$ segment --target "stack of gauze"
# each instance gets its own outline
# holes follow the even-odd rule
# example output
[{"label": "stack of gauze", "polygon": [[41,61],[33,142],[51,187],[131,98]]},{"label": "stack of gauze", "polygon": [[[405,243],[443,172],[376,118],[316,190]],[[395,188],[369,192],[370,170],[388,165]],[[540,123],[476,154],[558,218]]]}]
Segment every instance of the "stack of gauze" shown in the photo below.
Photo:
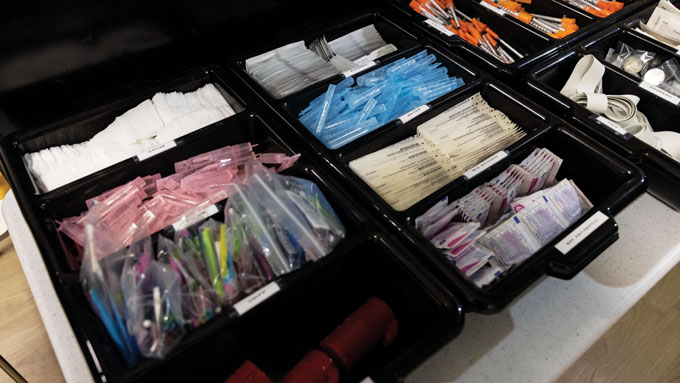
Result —
[{"label": "stack of gauze", "polygon": [[86,201],[89,210],[78,216],[66,218],[59,223],[58,229],[82,247],[85,239],[84,228],[86,220],[92,220],[103,227],[122,247],[130,244],[137,229],[141,223],[152,234],[175,222],[178,218],[189,210],[211,205],[228,197],[228,186],[241,182],[245,175],[244,166],[248,161],[254,159],[267,164],[281,164],[276,170],[281,171],[293,165],[300,155],[290,156],[280,153],[267,153],[255,154],[250,142],[218,149],[175,163],[175,173],[165,177],[158,174],[138,178]]},{"label": "stack of gauze", "polygon": [[353,77],[349,77],[337,84],[330,85],[326,91],[310,102],[308,106],[300,112],[298,116],[301,123],[330,149],[336,149],[378,128],[402,115],[426,104],[451,91],[464,85],[464,80],[454,77],[449,77],[447,68],[436,62],[436,56],[424,50],[412,56],[397,60],[387,65],[358,77],[355,86]]},{"label": "stack of gauze", "polygon": [[363,64],[396,50],[394,46],[385,42],[372,24],[328,42],[324,37],[313,40],[308,49],[303,41],[295,42],[247,59],[245,63],[246,72],[275,98],[280,99],[318,82],[339,74],[343,71],[353,69]]},{"label": "stack of gauze", "polygon": [[487,104],[480,94],[476,94],[421,125],[417,129],[416,135],[350,162],[350,168],[396,210],[401,211],[406,209],[461,176],[464,172],[498,151],[502,150],[525,136],[524,132],[505,115]]},{"label": "stack of gauze", "polygon": [[507,270],[513,265],[524,261],[581,217],[592,205],[575,184],[566,179],[556,183],[555,177],[563,160],[546,149],[537,149],[518,165],[514,164],[492,180],[478,187],[463,197],[449,204],[446,197],[415,220],[416,228],[439,249],[467,276],[480,286],[490,283],[501,273]]},{"label": "stack of gauze", "polygon": [[234,111],[214,85],[208,84],[194,92],[188,93],[158,93],[150,100],[146,100],[118,117],[107,127],[89,140],[78,144],[55,146],[24,155],[26,165],[40,190],[44,192],[50,191],[124,160],[153,149],[172,140],[233,115]]}]

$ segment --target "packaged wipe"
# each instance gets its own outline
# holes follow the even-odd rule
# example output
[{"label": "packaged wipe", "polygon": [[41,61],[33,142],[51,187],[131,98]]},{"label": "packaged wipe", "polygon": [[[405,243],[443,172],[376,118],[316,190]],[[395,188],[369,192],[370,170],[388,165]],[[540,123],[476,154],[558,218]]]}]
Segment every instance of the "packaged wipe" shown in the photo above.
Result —
[{"label": "packaged wipe", "polygon": [[[478,93],[417,127],[418,134],[350,162],[350,167],[389,204],[396,210],[404,210],[461,176],[469,169],[525,136],[523,131],[501,112],[490,107],[479,93]],[[494,195],[502,200],[505,196]]]},{"label": "packaged wipe", "polygon": [[573,182],[567,179],[557,182],[555,178],[563,161],[547,149],[536,149],[519,164],[514,164],[493,179],[476,188],[466,195],[451,203],[445,198],[437,203],[420,217],[416,218],[416,229],[480,287],[490,283],[514,265],[523,262],[578,220],[578,219],[593,206]]}]

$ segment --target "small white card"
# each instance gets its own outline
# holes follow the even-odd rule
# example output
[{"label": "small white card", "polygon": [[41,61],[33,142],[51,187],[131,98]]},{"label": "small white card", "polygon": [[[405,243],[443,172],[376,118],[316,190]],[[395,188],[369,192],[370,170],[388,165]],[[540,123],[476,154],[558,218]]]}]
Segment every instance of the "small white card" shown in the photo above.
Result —
[{"label": "small white card", "polygon": [[602,125],[612,130],[616,133],[620,135],[625,136],[627,133],[627,131],[605,117],[599,115],[596,119],[600,125]]},{"label": "small white card", "polygon": [[431,108],[426,104],[412,110],[404,114],[398,118],[402,123],[406,123],[411,120],[422,114]]},{"label": "small white card", "polygon": [[496,7],[492,5],[487,2],[482,0],[481,2],[480,0],[480,5],[490,10],[499,15],[503,16],[506,13],[498,7]]},{"label": "small white card", "polygon": [[233,306],[236,311],[239,315],[243,315],[245,313],[258,305],[273,295],[280,290],[279,285],[275,282],[271,282],[248,296],[235,304]]},{"label": "small white card", "polygon": [[589,218],[567,236],[554,246],[555,248],[563,254],[567,254],[571,250],[586,238],[605,222],[608,220],[608,216],[598,210],[594,215]]},{"label": "small white card", "polygon": [[151,157],[152,157],[177,146],[176,142],[173,140],[159,146],[146,152],[142,153],[141,153],[136,156],[138,161],[142,161]]},{"label": "small white card", "polygon": [[677,96],[667,91],[660,88],[645,81],[642,81],[638,86],[676,105],[680,104],[680,97]]},{"label": "small white card", "polygon": [[429,19],[428,19],[424,22],[447,36],[452,36],[455,34],[454,33],[443,26]]},{"label": "small white card", "polygon": [[505,151],[500,151],[470,169],[463,174],[464,178],[470,179],[474,177],[489,167],[495,164],[508,156],[508,153]]},{"label": "small white card", "polygon": [[186,217],[183,219],[181,219],[173,224],[174,231],[182,230],[192,225],[213,215],[218,213],[218,209],[216,205],[213,204],[204,209],[199,210]]},{"label": "small white card", "polygon": [[375,61],[369,60],[362,65],[353,69],[343,72],[343,76],[346,78],[350,77],[354,75],[372,67],[377,63],[373,62]]}]

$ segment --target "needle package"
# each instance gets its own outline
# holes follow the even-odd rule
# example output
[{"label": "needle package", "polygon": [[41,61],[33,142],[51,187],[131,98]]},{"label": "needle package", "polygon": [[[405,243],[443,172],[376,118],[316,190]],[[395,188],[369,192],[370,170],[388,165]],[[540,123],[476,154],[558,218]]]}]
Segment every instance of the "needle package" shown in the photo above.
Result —
[{"label": "needle package", "polygon": [[462,175],[466,171],[490,156],[524,137],[525,133],[505,115],[501,112],[492,108],[478,93],[418,126],[416,135],[350,162],[349,167],[397,211],[406,209]]},{"label": "needle package", "polygon": [[303,41],[298,41],[248,59],[245,63],[247,73],[275,98],[280,99],[318,82],[339,74],[343,71],[350,70],[360,66],[363,61],[376,59],[395,50],[394,46],[385,42],[373,25],[370,25],[328,42],[324,36],[318,38],[311,42],[308,49]]},{"label": "needle package", "polygon": [[512,165],[498,176],[450,204],[447,198],[438,202],[415,221],[416,229],[446,256],[462,272],[480,287],[492,282],[497,276],[524,261],[579,219],[592,205],[575,184],[567,179],[557,182],[555,178],[563,161],[547,149],[537,149],[521,163]]},{"label": "needle package", "polygon": [[269,164],[279,164],[278,172],[288,168],[298,159],[299,155],[289,157],[280,153],[265,153],[255,154],[250,142],[221,148],[180,161],[175,164],[176,173],[163,177],[159,174],[138,178],[86,201],[89,210],[77,216],[66,218],[58,222],[58,229],[80,246],[85,246],[84,226],[87,216],[95,216],[99,224],[106,227],[110,235],[122,245],[126,246],[130,244],[140,221],[152,234],[173,223],[189,210],[204,208],[226,198],[229,184],[240,183],[245,176],[245,166],[248,161],[253,160]]},{"label": "needle package", "polygon": [[95,135],[90,140],[77,144],[56,146],[23,155],[26,166],[41,192],[50,191],[134,156],[155,149],[168,142],[228,117],[236,113],[213,84],[209,84],[193,92],[185,93],[174,92],[170,93],[158,93],[150,100],[146,100],[118,117],[107,127]]},{"label": "needle package", "polygon": [[520,2],[509,0],[483,0],[488,4],[532,27],[556,39],[561,39],[575,32],[579,29],[575,19],[566,17],[558,17],[533,13],[527,11]]},{"label": "needle package", "polygon": [[[503,63],[509,64],[521,59],[525,56],[502,38],[478,18],[471,18],[459,10],[454,4],[452,0],[411,0],[409,7],[426,18],[430,24],[442,29],[446,33],[450,35],[456,35],[464,41],[478,48],[487,53],[499,61]],[[490,1],[489,6],[497,7],[496,3]]]},{"label": "needle package", "polygon": [[[227,186],[229,198],[224,211],[224,222],[209,218],[176,230],[172,240],[161,234],[154,236],[142,221],[134,225],[132,244],[128,248],[111,232],[112,226],[104,223],[96,208],[105,205],[106,201],[97,204],[85,217],[85,253],[80,275],[81,282],[93,308],[128,363],[134,362],[139,356],[162,358],[175,346],[187,331],[208,321],[226,307],[236,303],[270,281],[299,268],[307,262],[317,260],[329,253],[345,237],[345,228],[324,196],[314,183],[304,179],[276,174],[254,158],[245,163],[245,176],[242,181]],[[193,215],[194,211],[188,211],[185,215]]]},{"label": "needle package", "polygon": [[464,85],[463,79],[453,77],[449,77],[447,67],[441,67],[435,56],[424,50],[413,56],[400,59],[392,63],[358,77],[355,82],[351,76],[337,84],[333,84],[299,113],[298,118],[302,124],[330,149],[336,149],[378,128],[404,114]]},{"label": "needle package", "polygon": [[589,13],[598,17],[607,17],[616,12],[620,10],[624,7],[624,3],[622,2],[611,0],[563,0],[566,2]]}]

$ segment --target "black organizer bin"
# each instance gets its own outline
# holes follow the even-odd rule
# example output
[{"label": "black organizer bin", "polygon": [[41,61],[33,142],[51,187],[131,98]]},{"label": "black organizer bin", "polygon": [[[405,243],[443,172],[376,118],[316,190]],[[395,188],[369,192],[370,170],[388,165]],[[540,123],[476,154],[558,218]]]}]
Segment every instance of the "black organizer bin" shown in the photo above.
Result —
[{"label": "black organizer bin", "polygon": [[[192,91],[208,83],[213,83],[232,106],[237,114],[176,139],[177,147],[170,152],[180,153],[193,145],[208,131],[222,129],[231,119],[236,123],[249,119],[244,109],[248,102],[241,97],[242,91],[233,89],[234,79],[227,80],[215,66],[203,66],[185,71],[170,79],[137,81],[134,87],[128,85],[118,89],[120,93],[106,100],[99,98],[94,100],[102,103],[82,112],[45,126],[27,127],[2,139],[0,143],[3,167],[3,173],[12,186],[14,193],[44,256],[49,257],[64,267],[54,270],[58,278],[66,270],[72,270],[77,266],[74,262],[75,249],[65,244],[65,248],[71,256],[65,258],[51,247],[43,238],[59,241],[54,224],[46,225],[37,218],[50,201],[58,201],[65,215],[60,214],[59,218],[75,215],[84,210],[84,205],[77,209],[72,196],[76,191],[92,197],[130,180],[125,170],[130,168],[137,169],[144,175],[151,174],[151,169],[155,168],[150,159],[139,161],[135,158],[130,158],[48,192],[42,193],[38,191],[23,161],[23,155],[56,145],[73,144],[87,140],[108,126],[116,117],[145,100],[150,98],[157,92]],[[193,154],[198,154],[206,151],[195,148]],[[165,164],[171,169],[173,164]]]},{"label": "black organizer bin", "polygon": [[391,13],[376,9],[371,9],[357,12],[344,18],[339,22],[335,20],[332,26],[309,23],[299,26],[293,30],[283,31],[272,38],[269,44],[263,46],[259,46],[239,55],[233,68],[242,78],[247,80],[248,86],[258,88],[260,97],[271,103],[289,99],[300,93],[323,84],[343,79],[343,75],[336,75],[311,85],[281,99],[276,99],[271,95],[253,79],[247,74],[245,60],[295,42],[303,40],[307,47],[315,39],[325,36],[327,41],[330,41],[369,25],[373,24],[378,32],[386,43],[394,45],[398,49],[373,61],[379,64],[389,59],[415,44],[420,39],[410,31],[408,25],[393,17]]},{"label": "black organizer bin", "polygon": [[[541,275],[546,273],[564,278],[571,278],[612,242],[616,239],[616,223],[610,219],[578,247],[565,256],[559,256],[553,246],[566,235],[567,231],[495,286],[483,290],[476,287],[430,245],[412,227],[414,219],[445,194],[462,196],[463,191],[477,185],[459,179],[405,212],[396,212],[363,182],[348,166],[350,161],[414,134],[416,126],[476,92],[483,92],[491,104],[515,119],[528,133],[528,138],[510,147],[511,159],[516,160],[515,153],[529,154],[528,145],[534,142],[551,142],[557,149],[549,148],[559,155],[561,151],[555,140],[542,137],[566,137],[574,133],[571,127],[557,128],[549,113],[495,81],[488,80],[485,74],[456,56],[442,51],[438,44],[424,41],[399,52],[370,69],[375,69],[401,57],[406,57],[425,49],[437,56],[437,60],[449,68],[449,74],[464,78],[466,84],[429,104],[430,109],[406,124],[395,120],[337,149],[329,149],[308,131],[296,117],[314,98],[325,92],[330,83],[339,83],[340,78],[326,80],[280,100],[274,100],[243,70],[242,61],[231,67],[250,89],[269,105],[274,117],[284,119],[293,132],[310,147],[329,168],[344,180],[343,185],[352,192],[357,200],[364,201],[369,209],[379,216],[388,227],[404,239],[412,257],[424,264],[453,291],[462,292],[467,309],[485,312],[497,311],[506,305]],[[595,194],[596,208],[583,217],[575,228],[599,210],[611,217],[645,189],[644,177],[638,169],[609,152],[599,154],[600,146],[588,158],[602,162],[604,157],[612,156],[600,179],[609,179],[609,186],[602,186],[609,193],[604,197],[598,189],[591,187],[580,187]],[[578,147],[595,144],[578,135],[573,144]],[[509,165],[509,159],[490,167],[496,172]],[[566,153],[563,158],[573,158]],[[579,179],[586,178],[580,173]],[[579,167],[583,164],[579,158]]]},{"label": "black organizer bin", "polygon": [[[188,380],[199,376],[206,381],[223,381],[245,360],[253,361],[273,378],[279,378],[367,299],[374,296],[382,299],[392,307],[399,322],[399,335],[390,347],[374,351],[342,381],[357,382],[370,375],[377,382],[392,382],[403,376],[437,348],[457,334],[462,327],[463,313],[457,299],[419,265],[412,263],[391,235],[383,232],[351,201],[335,191],[341,190],[327,174],[277,126],[250,109],[216,123],[185,137],[177,146],[141,162],[125,161],[52,192],[40,195],[35,194],[19,156],[22,150],[37,147],[36,140],[45,145],[60,140],[62,130],[75,130],[93,116],[76,116],[57,128],[36,130],[16,135],[2,142],[2,158],[21,208],[40,250],[58,296],[96,381],[157,381],[161,379]],[[163,360],[144,359],[127,367],[104,327],[91,308],[79,282],[77,267],[67,261],[63,245],[71,240],[57,233],[54,220],[77,214],[85,209],[85,200],[137,177],[160,172],[163,176],[174,172],[174,162],[220,147],[246,141],[258,142],[257,152],[303,153],[301,160],[283,173],[309,179],[318,185],[346,227],[347,235],[330,254],[276,280],[282,290],[240,317],[233,308],[225,310],[207,323],[188,332],[178,346]],[[103,107],[92,115],[118,114]],[[159,89],[168,90],[170,83],[162,83]],[[137,105],[132,96],[125,105]],[[144,91],[138,97],[149,97]]]},{"label": "black organizer bin", "polygon": [[[493,80],[482,79],[454,95],[430,110],[405,124],[401,124],[371,139],[354,142],[339,149],[332,158],[330,165],[344,181],[344,185],[359,199],[365,201],[367,207],[383,218],[386,224],[401,235],[412,257],[428,266],[433,273],[453,290],[462,293],[467,310],[491,313],[500,310],[543,274],[565,279],[571,279],[610,244],[618,238],[617,225],[612,217],[646,189],[645,176],[633,165],[511,89]],[[499,173],[512,163],[517,163],[530,154],[533,149],[546,147],[564,160],[557,179],[572,178],[595,206],[577,222],[522,264],[514,268],[493,285],[480,289],[470,281],[415,229],[413,220],[446,195],[450,203]],[[506,114],[527,133],[526,137],[507,148],[509,156],[470,179],[460,177],[404,211],[395,211],[348,166],[351,161],[416,134],[416,127],[478,92],[493,107]],[[571,233],[575,232],[598,211],[609,217],[597,230],[582,240],[580,244],[564,255],[555,248],[556,244]]]},{"label": "black organizer bin", "polygon": [[[640,22],[646,22],[652,14],[658,4],[658,1],[654,0],[647,7],[624,20],[618,26],[632,30],[639,27]],[[666,49],[676,53],[676,49],[669,45],[653,38],[642,33],[636,33],[639,39],[651,42],[662,46]],[[680,1],[676,1],[670,0],[676,8],[680,6]]]},{"label": "black organizer bin", "polygon": [[[267,103],[278,118],[283,118],[292,129],[296,135],[315,151],[325,161],[340,155],[343,148],[335,149],[329,149],[306,128],[297,118],[299,112],[308,106],[311,101],[327,90],[329,85],[339,83],[343,78],[330,79],[280,100],[272,100],[267,98],[263,89],[243,71],[236,67],[236,71],[243,81]],[[428,54],[432,53],[443,66],[448,68],[448,75],[462,78],[466,84],[439,98],[427,104],[431,107],[435,107],[454,95],[468,88],[477,81],[480,75],[479,71],[454,55],[444,52],[437,45],[426,43],[418,43],[397,52],[390,57],[380,61],[377,65],[366,71],[353,75],[355,79],[365,73],[379,68],[403,57],[408,57],[414,55],[423,50],[427,50]],[[402,123],[396,119],[345,145],[344,147],[369,143],[377,137],[390,132]]]},{"label": "black organizer bin", "polygon": [[515,57],[516,61],[510,64],[504,63],[487,53],[456,36],[439,30],[427,24],[427,19],[409,7],[410,0],[393,0],[387,2],[394,8],[398,9],[406,19],[460,55],[482,68],[498,75],[506,76],[504,82],[518,82],[521,74],[534,65],[549,58],[611,24],[637,11],[652,0],[624,0],[625,7],[606,18],[600,18],[559,0],[540,0],[524,6],[527,10],[540,14],[559,17],[564,16],[577,19],[579,30],[561,39],[551,37],[509,15],[500,15],[482,5],[480,1],[470,0],[459,0],[453,3],[461,12],[470,17],[479,18],[502,38],[526,57],[519,59]]},{"label": "black organizer bin", "polygon": [[605,73],[603,77],[603,89],[606,94],[632,94],[641,98],[637,108],[646,115],[655,131],[667,130],[680,132],[677,122],[680,117],[680,107],[640,87],[641,78],[630,74],[604,61],[608,48],[616,48],[617,41],[621,40],[635,49],[652,50],[664,60],[673,57],[673,52],[660,43],[643,37],[625,27],[615,27],[610,28],[576,48],[564,53],[551,62],[534,68],[528,75],[527,87],[530,92],[543,100],[563,116],[604,144],[638,165],[648,175],[649,192],[676,210],[680,210],[680,163],[629,134],[620,135],[594,119],[598,116],[558,93],[566,82],[578,60],[586,54],[593,54],[605,67]]}]

